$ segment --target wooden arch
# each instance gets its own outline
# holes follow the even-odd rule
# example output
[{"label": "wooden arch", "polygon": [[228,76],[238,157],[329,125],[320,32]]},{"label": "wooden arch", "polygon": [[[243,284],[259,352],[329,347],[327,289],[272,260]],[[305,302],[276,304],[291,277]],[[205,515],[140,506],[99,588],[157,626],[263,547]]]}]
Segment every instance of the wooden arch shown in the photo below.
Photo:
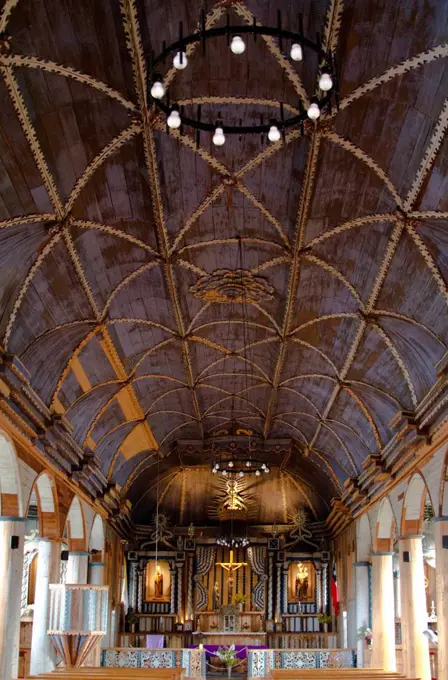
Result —
[{"label": "wooden arch", "polygon": [[74,495],[71,503],[66,522],[66,531],[69,549],[71,551],[86,551],[87,547],[86,542],[86,524],[81,502],[77,495]]},{"label": "wooden arch", "polygon": [[406,491],[403,503],[401,522],[401,533],[403,536],[419,534],[422,529],[423,515],[425,502],[429,492],[423,475],[417,472],[410,478]]},{"label": "wooden arch", "polygon": [[386,496],[381,502],[377,518],[376,528],[375,547],[376,552],[393,552],[393,542],[396,531],[396,521],[390,499]]},{"label": "wooden arch", "polygon": [[44,471],[35,479],[31,492],[30,499],[34,491],[37,503],[39,524],[39,532],[41,537],[57,539],[61,537],[58,497],[57,492],[56,483],[52,475],[48,472]]},{"label": "wooden arch", "polygon": [[105,539],[104,522],[100,515],[96,514],[92,526],[89,538],[88,547],[89,552],[92,553],[92,561],[102,561],[105,553]]}]

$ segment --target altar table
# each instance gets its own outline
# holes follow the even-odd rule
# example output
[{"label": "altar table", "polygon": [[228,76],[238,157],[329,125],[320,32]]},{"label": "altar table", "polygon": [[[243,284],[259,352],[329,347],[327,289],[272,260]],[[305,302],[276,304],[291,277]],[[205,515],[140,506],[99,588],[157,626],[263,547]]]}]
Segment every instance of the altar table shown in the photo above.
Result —
[{"label": "altar table", "polygon": [[198,631],[193,633],[193,638],[195,645],[202,643],[206,645],[229,646],[233,644],[247,647],[251,646],[256,647],[266,648],[266,633],[262,631],[258,632],[242,631],[233,633],[216,631]]},{"label": "altar table", "polygon": [[[249,645],[235,644],[236,657],[242,659],[247,658],[248,650],[253,650],[268,649],[264,646],[254,645]],[[207,659],[212,657],[216,657],[218,650],[224,646],[222,645],[203,644],[203,648],[206,654]],[[197,645],[190,645],[190,648],[194,649],[195,647],[197,650]]]}]

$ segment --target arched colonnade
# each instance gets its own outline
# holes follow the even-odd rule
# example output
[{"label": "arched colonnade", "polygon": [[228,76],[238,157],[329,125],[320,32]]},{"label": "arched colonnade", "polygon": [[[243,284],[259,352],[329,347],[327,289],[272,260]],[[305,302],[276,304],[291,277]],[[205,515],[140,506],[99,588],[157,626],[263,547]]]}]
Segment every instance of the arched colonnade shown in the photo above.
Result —
[{"label": "arched colonnade", "polygon": [[47,635],[49,584],[58,582],[101,585],[105,584],[106,576],[105,554],[106,550],[104,521],[91,507],[76,495],[68,496],[66,487],[62,492],[51,472],[45,471],[37,473],[18,458],[12,440],[0,430],[0,677],[6,680],[17,677],[18,671],[21,615],[26,608],[33,615],[30,662],[30,673],[34,675],[54,669],[54,653]]}]

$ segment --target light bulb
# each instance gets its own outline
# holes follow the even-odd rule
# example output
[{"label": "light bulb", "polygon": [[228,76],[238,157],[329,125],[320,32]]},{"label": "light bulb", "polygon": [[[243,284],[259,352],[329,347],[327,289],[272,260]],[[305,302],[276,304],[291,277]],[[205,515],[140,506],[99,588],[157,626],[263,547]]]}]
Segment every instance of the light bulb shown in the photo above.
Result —
[{"label": "light bulb", "polygon": [[264,471],[265,473],[269,473],[270,470],[269,469],[267,466],[265,466]]},{"label": "light bulb", "polygon": [[213,474],[216,474],[217,473],[217,469],[215,468],[213,468],[212,471]]},{"label": "light bulb", "polygon": [[251,465],[251,464],[250,460],[247,460],[246,465],[246,467],[250,467]]},{"label": "light bulb", "polygon": [[185,52],[182,52],[182,62],[181,59],[181,52],[179,52],[174,56],[173,63],[174,67],[179,70],[181,70],[185,69],[188,64],[188,61],[187,56]]},{"label": "light bulb", "polygon": [[237,55],[244,53],[246,46],[244,42],[241,37],[237,35],[233,37],[231,43],[230,48],[233,53]]},{"label": "light bulb", "polygon": [[312,120],[316,120],[319,118],[320,114],[320,110],[318,105],[316,102],[312,102],[307,112],[308,117]]},{"label": "light bulb", "polygon": [[281,136],[280,130],[278,128],[275,124],[272,124],[269,130],[268,135],[268,139],[272,142],[276,142],[280,140]]},{"label": "light bulb", "polygon": [[225,136],[223,132],[223,128],[221,127],[215,127],[215,132],[212,139],[213,143],[217,146],[222,146],[225,142]]},{"label": "light bulb", "polygon": [[227,475],[227,470],[223,469],[225,470],[222,470],[222,475],[225,476]]},{"label": "light bulb", "polygon": [[256,476],[260,476],[261,473],[259,469],[257,469],[255,473]]},{"label": "light bulb", "polygon": [[322,72],[322,73],[319,79],[319,88],[323,91],[328,91],[332,88],[333,84],[332,78],[331,78],[330,74],[326,72]]},{"label": "light bulb", "polygon": [[215,466],[216,469],[219,470],[219,463],[216,463]]},{"label": "light bulb", "polygon": [[229,460],[228,465],[229,468],[233,468],[234,463],[232,462],[234,461],[230,461]]},{"label": "light bulb", "polygon": [[263,470],[266,468],[266,464],[264,463],[263,464],[262,462],[261,467]]},{"label": "light bulb", "polygon": [[161,80],[157,79],[158,80],[155,80],[151,88],[151,96],[156,99],[162,99],[165,93],[165,88]]},{"label": "light bulb", "polygon": [[302,61],[303,57],[303,53],[301,45],[297,43],[293,43],[291,47],[290,55],[292,60],[295,61]]},{"label": "light bulb", "polygon": [[173,107],[168,117],[167,122],[169,128],[175,129],[179,128],[181,124],[181,120],[180,115],[177,109]]},{"label": "light bulb", "polygon": [[240,477],[244,477],[244,471],[240,471],[239,474]]}]

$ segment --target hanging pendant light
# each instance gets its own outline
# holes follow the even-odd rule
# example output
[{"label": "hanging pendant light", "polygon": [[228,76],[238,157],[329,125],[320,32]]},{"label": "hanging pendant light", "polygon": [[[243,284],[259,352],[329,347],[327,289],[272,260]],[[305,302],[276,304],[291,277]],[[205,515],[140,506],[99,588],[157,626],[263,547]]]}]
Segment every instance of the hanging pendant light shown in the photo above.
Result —
[{"label": "hanging pendant light", "polygon": [[268,134],[268,140],[274,143],[279,141],[281,137],[281,133],[274,120],[271,120],[270,127]]},{"label": "hanging pendant light", "polygon": [[231,51],[236,55],[239,55],[245,52],[246,46],[244,42],[240,36],[236,35],[232,39],[230,46]]},{"label": "hanging pendant light", "polygon": [[162,99],[166,91],[161,77],[159,75],[155,75],[153,83],[150,92],[152,97],[155,99]]},{"label": "hanging pendant light", "polygon": [[185,52],[177,52],[173,59],[173,65],[177,70],[181,70],[185,69],[188,64],[188,61],[187,56]]},{"label": "hanging pendant light", "polygon": [[323,91],[330,91],[333,86],[333,81],[327,69],[323,69],[320,76],[319,81],[319,88]]},{"label": "hanging pendant light", "polygon": [[320,115],[320,110],[317,102],[315,98],[313,98],[309,108],[308,107],[307,113],[308,117],[312,120],[314,121],[318,119]]},{"label": "hanging pendant light", "polygon": [[179,107],[175,104],[174,104],[171,109],[170,113],[167,119],[167,123],[168,127],[172,129],[176,129],[180,127],[181,125],[181,120],[179,112]]},{"label": "hanging pendant light", "polygon": [[293,43],[291,47],[290,55],[292,60],[297,62],[302,61],[303,57],[303,51],[301,45],[297,43]]},{"label": "hanging pendant light", "polygon": [[222,126],[216,126],[214,134],[212,140],[215,146],[220,146],[224,145],[225,141],[225,137]]}]

